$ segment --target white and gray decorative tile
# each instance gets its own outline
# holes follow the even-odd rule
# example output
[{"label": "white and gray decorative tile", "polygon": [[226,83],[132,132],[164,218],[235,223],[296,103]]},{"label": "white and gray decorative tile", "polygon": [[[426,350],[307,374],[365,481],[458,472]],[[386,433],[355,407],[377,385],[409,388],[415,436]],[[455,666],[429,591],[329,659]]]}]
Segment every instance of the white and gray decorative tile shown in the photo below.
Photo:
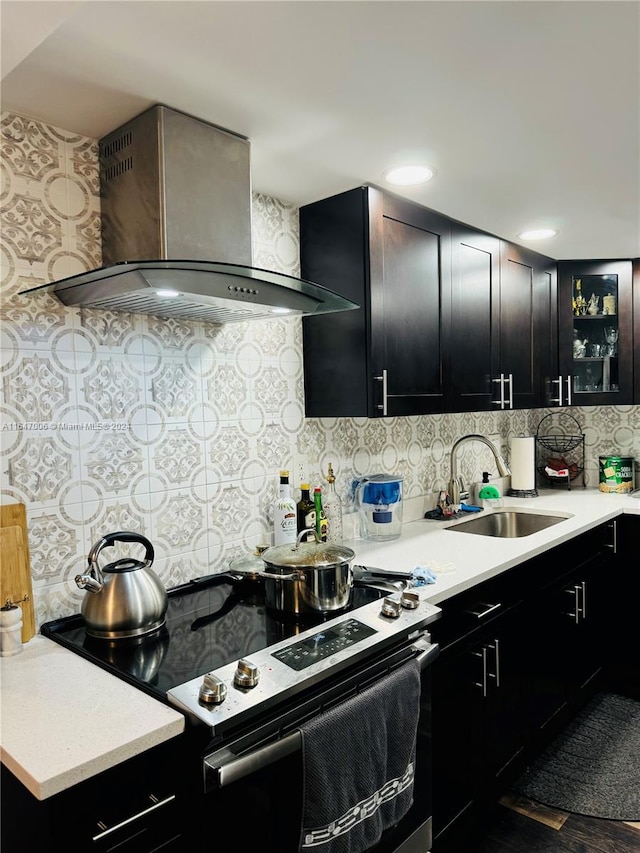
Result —
[{"label": "white and gray decorative tile", "polygon": [[[90,547],[108,532],[134,529],[151,539],[156,551],[156,568],[167,587],[228,567],[230,559],[272,541],[270,514],[281,468],[301,462],[311,483],[323,484],[328,462],[333,465],[345,512],[351,511],[352,480],[374,473],[400,473],[413,506],[432,507],[436,490],[448,485],[452,443],[469,432],[497,436],[500,451],[508,458],[510,437],[535,432],[548,411],[485,412],[376,420],[361,418],[305,419],[301,321],[298,317],[219,325],[66,307],[46,291],[24,297],[20,292],[101,265],[98,142],[6,111],[1,118],[0,382],[1,499],[26,502],[37,618],[41,622],[78,612],[83,595],[72,580],[83,567]],[[294,276],[300,274],[298,210],[291,204],[256,193],[252,199],[253,264]],[[597,485],[599,453],[640,456],[640,406],[572,408],[586,439],[586,473],[589,485]],[[482,469],[493,470],[492,454],[478,442],[460,448],[459,469],[467,480],[479,479]],[[119,545],[104,557],[111,560],[130,552],[131,546]],[[26,420],[41,426],[26,432]]]}]

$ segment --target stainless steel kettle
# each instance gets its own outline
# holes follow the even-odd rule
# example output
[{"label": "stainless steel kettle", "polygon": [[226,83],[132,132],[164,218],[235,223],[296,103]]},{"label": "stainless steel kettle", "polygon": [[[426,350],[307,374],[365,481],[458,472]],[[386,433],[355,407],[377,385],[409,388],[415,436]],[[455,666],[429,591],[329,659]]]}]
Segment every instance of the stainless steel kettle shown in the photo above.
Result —
[{"label": "stainless steel kettle", "polygon": [[[87,634],[93,637],[111,639],[138,637],[155,631],[164,624],[168,603],[167,592],[159,577],[151,568],[154,557],[154,550],[150,541],[140,534],[128,531],[109,533],[92,546],[88,556],[88,571],[75,577],[76,586],[86,591],[81,608]],[[102,550],[116,542],[141,543],[146,549],[144,562],[128,558],[120,559],[101,568],[98,564],[98,556]]]}]

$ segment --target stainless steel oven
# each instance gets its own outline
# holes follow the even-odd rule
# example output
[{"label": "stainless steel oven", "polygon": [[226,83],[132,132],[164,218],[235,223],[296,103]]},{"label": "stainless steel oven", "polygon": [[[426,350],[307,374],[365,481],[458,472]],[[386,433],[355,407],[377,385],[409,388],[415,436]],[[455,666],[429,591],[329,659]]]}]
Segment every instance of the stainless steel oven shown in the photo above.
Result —
[{"label": "stainless steel oven", "polygon": [[186,821],[185,849],[215,849],[217,853],[237,853],[238,849],[259,849],[264,853],[292,853],[299,851],[304,771],[301,732],[308,723],[389,682],[407,666],[420,667],[418,716],[412,784],[413,803],[395,825],[389,826],[367,851],[383,853],[427,853],[431,845],[431,705],[429,665],[439,650],[431,641],[427,626],[441,615],[439,609],[426,602],[420,588],[389,594],[374,587],[354,587],[348,606],[339,614],[317,614],[309,621],[297,621],[269,611],[258,588],[220,575],[197,580],[170,591],[166,625],[155,635],[131,641],[101,641],[87,636],[80,615],[47,623],[41,632],[186,714],[188,724],[180,756],[166,772],[181,778]]}]

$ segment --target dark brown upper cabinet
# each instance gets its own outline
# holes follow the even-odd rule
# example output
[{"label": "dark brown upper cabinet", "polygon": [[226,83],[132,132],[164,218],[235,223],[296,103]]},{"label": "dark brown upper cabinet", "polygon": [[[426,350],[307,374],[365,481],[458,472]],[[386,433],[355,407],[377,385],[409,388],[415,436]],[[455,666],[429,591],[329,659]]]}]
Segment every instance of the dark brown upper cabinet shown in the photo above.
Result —
[{"label": "dark brown upper cabinet", "polygon": [[452,226],[451,327],[451,343],[449,347],[447,409],[451,411],[473,411],[492,410],[500,399],[500,318],[499,314],[500,278],[500,242],[498,238],[454,221]]},{"label": "dark brown upper cabinet", "polygon": [[560,377],[564,385],[564,405],[610,405],[627,404],[633,401],[633,369],[634,353],[632,261],[628,260],[558,261],[559,287],[559,353]]},{"label": "dark brown upper cabinet", "polygon": [[360,309],[303,319],[305,407],[307,417],[372,417],[421,414],[446,411],[446,376],[451,316],[451,223],[446,217],[367,185],[300,208],[301,277],[322,284],[358,303]]},{"label": "dark brown upper cabinet", "polygon": [[500,334],[500,370],[498,398],[495,404],[497,408],[533,408],[548,405],[551,383],[557,371],[557,265],[554,259],[505,241],[501,241],[500,256],[500,295],[499,300]]}]

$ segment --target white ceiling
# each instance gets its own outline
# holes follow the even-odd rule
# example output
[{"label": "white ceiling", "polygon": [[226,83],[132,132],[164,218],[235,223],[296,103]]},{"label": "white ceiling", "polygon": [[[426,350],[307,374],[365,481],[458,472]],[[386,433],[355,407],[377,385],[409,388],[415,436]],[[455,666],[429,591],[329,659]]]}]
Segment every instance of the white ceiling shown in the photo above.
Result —
[{"label": "white ceiling", "polygon": [[253,189],[299,205],[366,183],[382,185],[385,168],[403,161],[427,161],[437,172],[432,182],[400,193],[443,213],[511,240],[523,229],[550,225],[559,229],[559,237],[534,244],[536,249],[557,258],[639,257],[640,253],[640,3],[635,0],[486,1],[386,0],[193,1],[151,0],[81,0],[40,2],[1,0],[2,56],[2,107],[97,139],[154,103],[162,103],[251,138]]}]

